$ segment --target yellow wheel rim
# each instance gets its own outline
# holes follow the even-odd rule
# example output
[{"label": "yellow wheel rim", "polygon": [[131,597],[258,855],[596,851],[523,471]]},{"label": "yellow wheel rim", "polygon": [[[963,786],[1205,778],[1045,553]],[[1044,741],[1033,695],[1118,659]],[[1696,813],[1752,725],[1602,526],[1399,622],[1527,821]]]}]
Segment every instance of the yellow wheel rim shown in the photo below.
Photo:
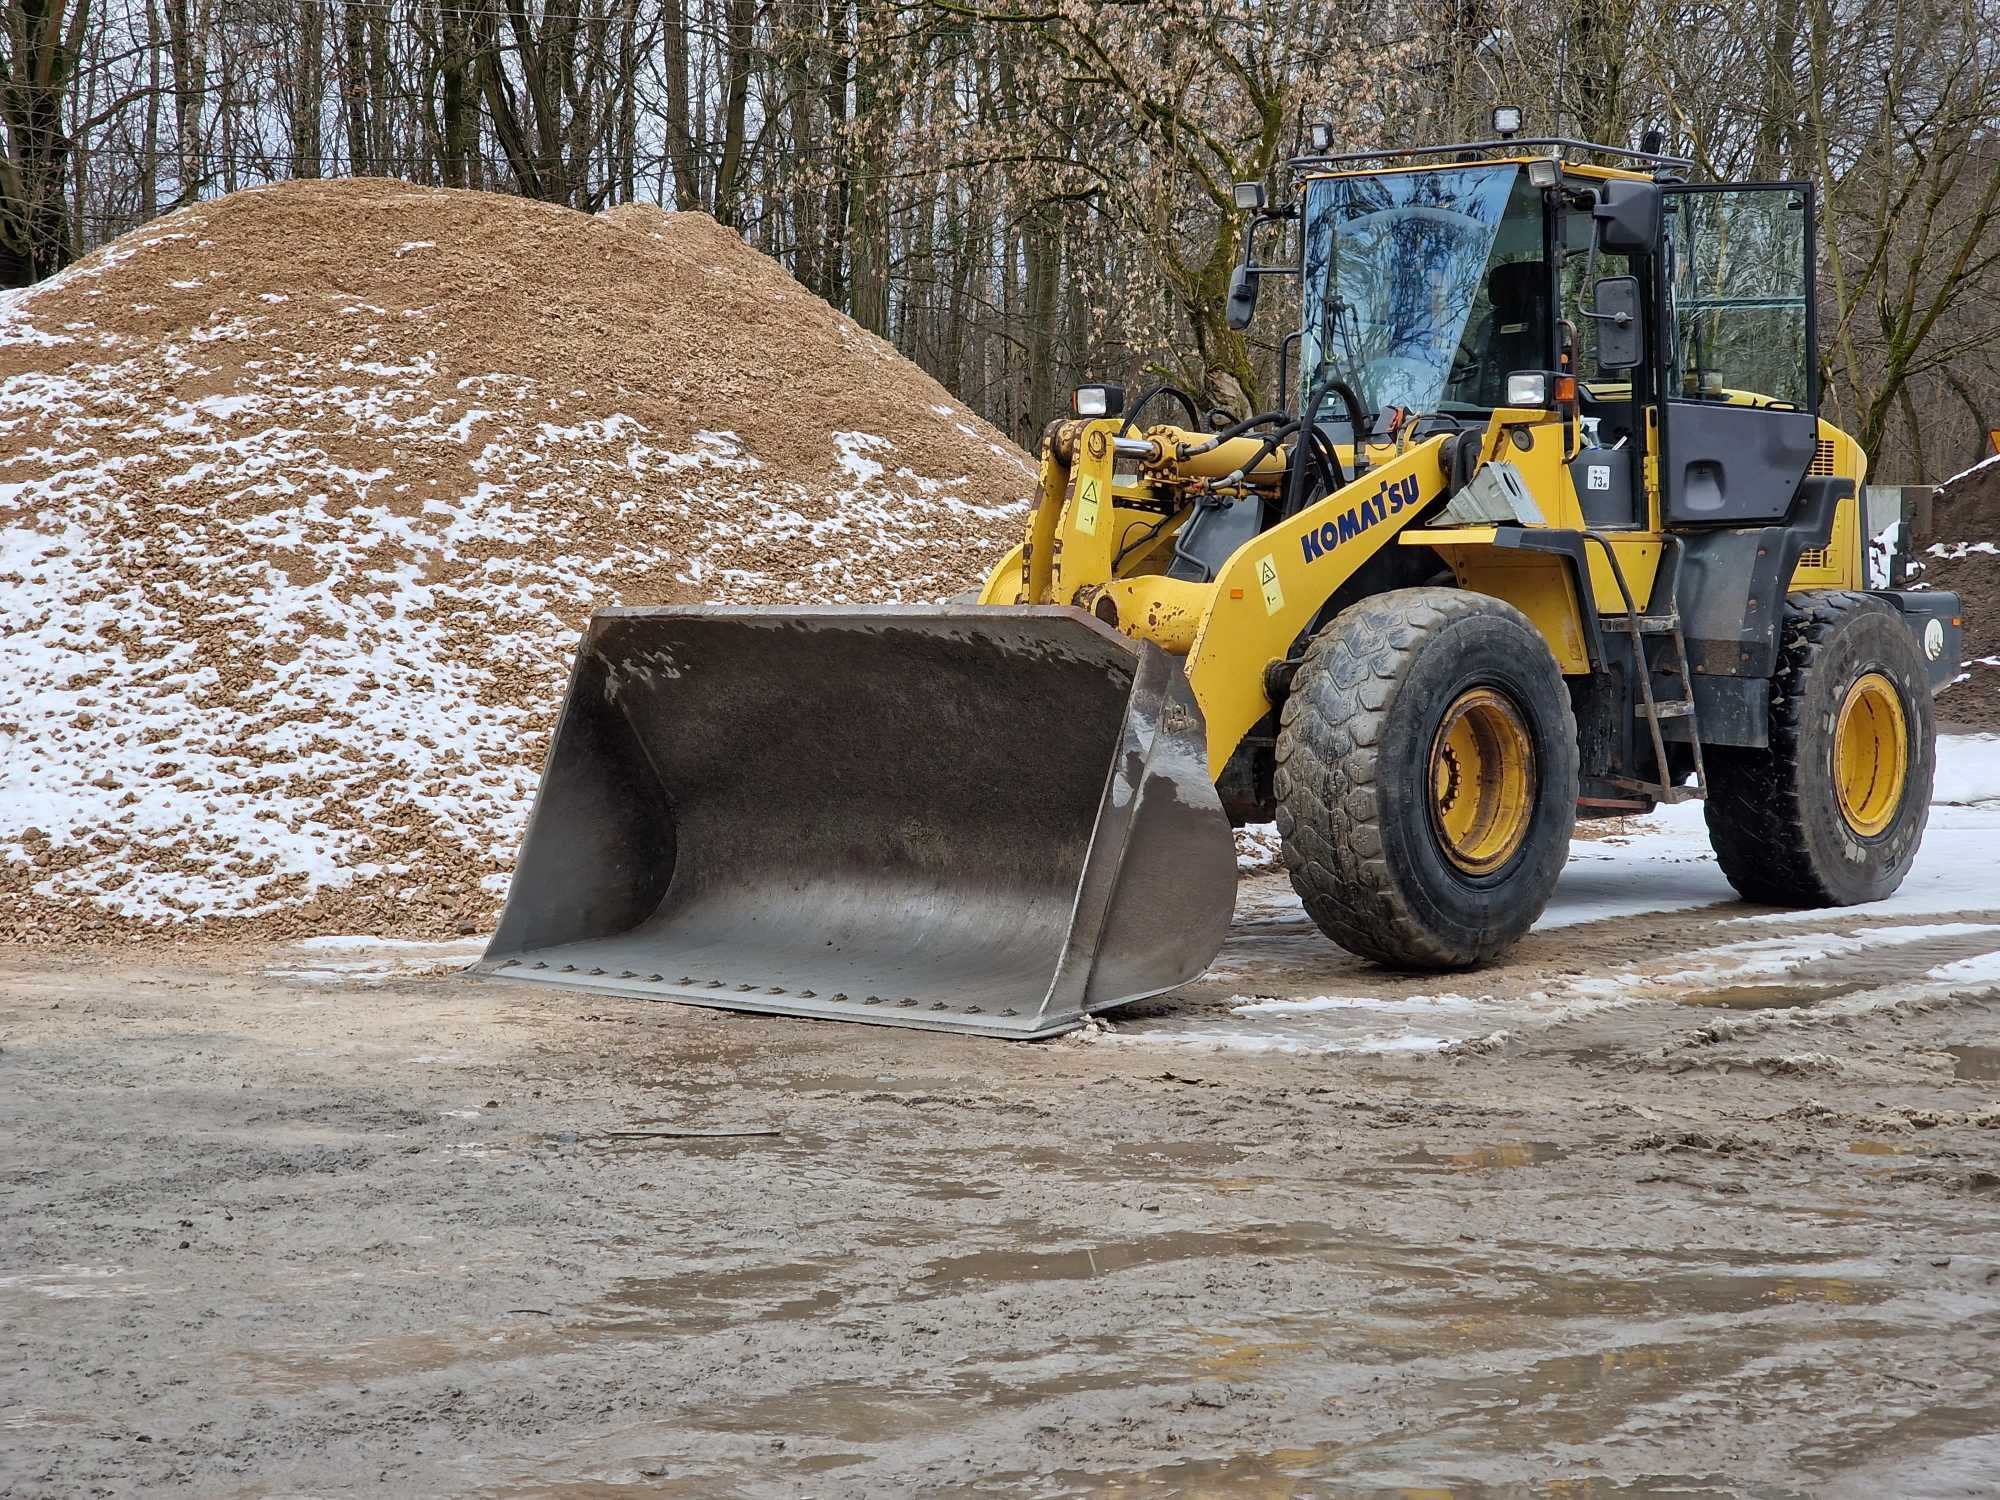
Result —
[{"label": "yellow wheel rim", "polygon": [[1506,696],[1489,688],[1466,690],[1450,705],[1437,730],[1430,753],[1428,783],[1432,823],[1445,854],[1458,869],[1470,875],[1491,874],[1515,855],[1528,833],[1534,805],[1535,759],[1531,741],[1518,709]]},{"label": "yellow wheel rim", "polygon": [[1840,811],[1853,832],[1862,837],[1878,836],[1890,825],[1901,805],[1908,776],[1907,720],[1896,686],[1882,673],[1869,672],[1861,676],[1849,687],[1836,716],[1832,754],[1832,768]]}]

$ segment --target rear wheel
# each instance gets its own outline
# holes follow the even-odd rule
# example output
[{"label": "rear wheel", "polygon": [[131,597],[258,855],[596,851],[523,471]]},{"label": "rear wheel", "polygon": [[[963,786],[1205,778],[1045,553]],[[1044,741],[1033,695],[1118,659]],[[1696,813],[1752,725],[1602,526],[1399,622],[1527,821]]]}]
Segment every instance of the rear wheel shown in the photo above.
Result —
[{"label": "rear wheel", "polygon": [[1284,862],[1309,913],[1325,935],[1349,950],[1388,966],[1418,969],[1462,968],[1491,960],[1520,940],[1543,910],[1565,861],[1575,813],[1578,766],[1575,723],[1560,672],[1541,636],[1517,609],[1491,597],[1452,588],[1396,590],[1361,601],[1335,617],[1311,643],[1282,712],[1275,781]]},{"label": "rear wheel", "polygon": [[1934,723],[1927,669],[1920,649],[1900,614],[1885,602],[1852,592],[1813,592],[1787,600],[1780,658],[1771,689],[1769,748],[1761,750],[1712,746],[1705,753],[1710,789],[1706,818],[1718,862],[1735,889],[1747,899],[1775,905],[1813,907],[1855,904],[1887,897],[1898,887],[1914,859],[1927,818],[1935,764]]}]

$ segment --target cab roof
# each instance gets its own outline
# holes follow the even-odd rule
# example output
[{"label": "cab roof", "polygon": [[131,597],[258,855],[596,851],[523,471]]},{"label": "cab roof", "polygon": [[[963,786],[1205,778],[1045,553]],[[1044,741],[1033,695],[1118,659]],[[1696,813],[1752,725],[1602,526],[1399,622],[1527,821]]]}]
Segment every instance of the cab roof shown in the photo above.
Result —
[{"label": "cab roof", "polygon": [[1288,162],[1296,179],[1354,176],[1429,170],[1444,166],[1511,165],[1552,158],[1561,162],[1564,172],[1588,177],[1641,181],[1679,177],[1694,164],[1689,159],[1561,137],[1506,138],[1431,146],[1299,156]]}]

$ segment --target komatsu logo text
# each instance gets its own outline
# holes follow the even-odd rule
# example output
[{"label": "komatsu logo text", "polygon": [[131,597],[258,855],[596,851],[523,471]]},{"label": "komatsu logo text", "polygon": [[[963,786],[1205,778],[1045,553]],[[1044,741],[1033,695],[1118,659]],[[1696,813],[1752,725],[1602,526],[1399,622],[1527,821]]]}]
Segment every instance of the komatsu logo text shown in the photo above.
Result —
[{"label": "komatsu logo text", "polygon": [[1416,504],[1419,491],[1418,476],[1411,474],[1394,481],[1384,480],[1378,487],[1377,493],[1364,499],[1359,505],[1306,533],[1300,538],[1305,562],[1309,563],[1335,550],[1338,545],[1350,540],[1387,517]]}]

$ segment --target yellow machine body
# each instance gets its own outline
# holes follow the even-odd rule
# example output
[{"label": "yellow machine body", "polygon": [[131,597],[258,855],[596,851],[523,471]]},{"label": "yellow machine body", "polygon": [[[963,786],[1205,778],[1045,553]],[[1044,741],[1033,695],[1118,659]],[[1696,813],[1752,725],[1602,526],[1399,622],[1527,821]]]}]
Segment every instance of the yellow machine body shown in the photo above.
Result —
[{"label": "yellow machine body", "polygon": [[[1412,524],[1447,487],[1441,435],[1416,443],[1365,443],[1366,470],[1359,478],[1243,544],[1208,583],[1165,576],[1173,536],[1193,508],[1261,445],[1240,437],[1181,461],[1176,454],[1203,448],[1208,436],[1163,424],[1121,442],[1118,419],[1056,423],[1043,441],[1038,492],[1023,541],[993,566],[979,595],[982,605],[1070,605],[1179,658],[1205,720],[1210,773],[1218,777],[1245,735],[1273,711],[1267,671],[1292,655],[1345,582],[1386,546],[1433,548],[1460,586],[1513,603],[1537,626],[1566,675],[1589,673],[1583,603],[1570,564],[1560,555],[1500,546],[1495,524]],[[1548,530],[1581,531],[1587,526],[1568,463],[1577,453],[1576,422],[1558,411],[1504,408],[1494,412],[1482,442],[1482,462],[1504,459],[1520,472]],[[1588,552],[1590,593],[1597,614],[1618,614],[1649,600],[1663,548],[1656,460],[1646,463],[1648,527],[1604,533],[1607,546]],[[1829,544],[1803,554],[1791,589],[1861,588],[1864,568],[1858,499],[1840,499]],[[1858,443],[1823,421],[1813,474],[1851,479],[1857,495],[1866,464]],[[1276,496],[1287,469],[1282,449],[1237,480],[1238,504]],[[1353,469],[1354,445],[1338,446],[1343,463]]]}]

